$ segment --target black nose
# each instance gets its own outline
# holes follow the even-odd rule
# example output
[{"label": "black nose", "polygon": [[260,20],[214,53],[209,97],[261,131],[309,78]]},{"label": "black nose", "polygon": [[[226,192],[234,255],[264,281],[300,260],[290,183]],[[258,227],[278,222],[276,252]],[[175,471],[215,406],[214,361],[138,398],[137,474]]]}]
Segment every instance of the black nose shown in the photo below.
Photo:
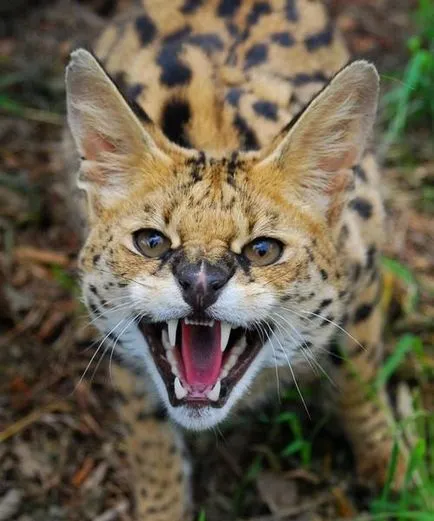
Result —
[{"label": "black nose", "polygon": [[182,262],[174,267],[174,274],[181,288],[184,300],[196,311],[202,311],[215,303],[222,289],[231,277],[234,271],[225,265],[217,265],[211,264],[205,261],[198,263],[194,263]]}]

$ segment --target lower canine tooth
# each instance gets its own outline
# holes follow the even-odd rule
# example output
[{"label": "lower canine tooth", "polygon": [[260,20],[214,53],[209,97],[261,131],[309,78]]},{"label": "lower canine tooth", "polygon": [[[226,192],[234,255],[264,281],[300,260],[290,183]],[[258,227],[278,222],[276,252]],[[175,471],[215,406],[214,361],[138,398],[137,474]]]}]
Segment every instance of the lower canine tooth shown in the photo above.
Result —
[{"label": "lower canine tooth", "polygon": [[187,392],[182,385],[179,378],[177,376],[174,381],[174,389],[176,397],[180,400],[184,398],[187,394]]},{"label": "lower canine tooth", "polygon": [[216,401],[219,399],[221,387],[221,383],[219,379],[212,389],[207,395],[207,398],[212,401]]}]

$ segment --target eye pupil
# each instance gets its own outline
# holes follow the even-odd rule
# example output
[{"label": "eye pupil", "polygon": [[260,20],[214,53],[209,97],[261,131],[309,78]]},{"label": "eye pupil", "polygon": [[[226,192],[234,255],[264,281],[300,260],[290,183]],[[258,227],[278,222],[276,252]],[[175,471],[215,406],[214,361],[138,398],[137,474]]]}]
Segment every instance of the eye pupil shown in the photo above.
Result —
[{"label": "eye pupil", "polygon": [[149,237],[148,241],[147,241],[150,248],[154,248],[158,246],[162,243],[162,237],[159,235],[156,234],[150,237]]},{"label": "eye pupil", "polygon": [[268,253],[269,249],[269,245],[263,241],[261,241],[254,246],[254,248],[257,254],[261,257],[265,256]]},{"label": "eye pupil", "polygon": [[256,239],[244,247],[243,252],[244,256],[248,259],[253,266],[267,266],[276,262],[280,257],[283,250],[283,245],[278,239],[264,237]]},{"label": "eye pupil", "polygon": [[141,229],[133,234],[133,240],[137,250],[146,257],[153,258],[157,258],[162,256],[171,250],[171,245],[170,241],[167,237],[157,230],[149,229]]}]

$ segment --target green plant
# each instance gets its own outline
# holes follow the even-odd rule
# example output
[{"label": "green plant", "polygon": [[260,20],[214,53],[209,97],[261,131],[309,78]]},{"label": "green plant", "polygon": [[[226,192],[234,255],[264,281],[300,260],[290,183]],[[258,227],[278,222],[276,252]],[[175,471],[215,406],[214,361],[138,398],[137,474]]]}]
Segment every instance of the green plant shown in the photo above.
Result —
[{"label": "green plant", "polygon": [[386,94],[383,99],[386,114],[390,122],[388,128],[385,139],[386,143],[390,144],[403,137],[410,127],[419,126],[430,126],[434,130],[434,10],[434,3],[430,0],[420,0],[414,17],[418,32],[407,41],[410,58],[402,76],[402,80],[399,85]]}]

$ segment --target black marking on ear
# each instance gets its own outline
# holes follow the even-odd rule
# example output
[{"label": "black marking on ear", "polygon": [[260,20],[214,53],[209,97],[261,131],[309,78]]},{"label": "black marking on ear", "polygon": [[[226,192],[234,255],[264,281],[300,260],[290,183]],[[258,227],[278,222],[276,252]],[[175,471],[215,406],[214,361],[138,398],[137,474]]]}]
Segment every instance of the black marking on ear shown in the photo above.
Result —
[{"label": "black marking on ear", "polygon": [[357,212],[364,220],[368,220],[372,215],[373,211],[373,207],[371,202],[364,198],[360,197],[356,197],[349,202],[348,207]]},{"label": "black marking on ear", "polygon": [[221,17],[233,17],[239,8],[241,4],[241,0],[221,0],[217,8],[217,15]]},{"label": "black marking on ear", "polygon": [[135,23],[138,34],[142,45],[145,46],[152,42],[157,33],[156,27],[150,17],[144,14],[135,19]]},{"label": "black marking on ear", "polygon": [[247,17],[247,24],[251,25],[255,25],[263,15],[270,14],[271,10],[270,6],[268,2],[262,1],[257,1],[253,6]]},{"label": "black marking on ear", "polygon": [[320,269],[320,273],[322,280],[327,280],[328,278],[328,274],[326,270],[322,269]]},{"label": "black marking on ear", "polygon": [[240,137],[243,143],[242,150],[257,150],[259,147],[257,139],[255,134],[253,130],[249,127],[244,119],[240,114],[237,114],[233,122],[235,126],[239,132]]},{"label": "black marking on ear", "polygon": [[187,148],[191,148],[191,144],[186,134],[186,126],[190,120],[191,116],[190,104],[186,101],[177,99],[171,99],[166,104],[162,112],[161,125],[163,132],[170,140],[179,145]]},{"label": "black marking on ear", "polygon": [[285,14],[288,21],[292,22],[296,22],[298,19],[298,10],[296,4],[296,0],[286,0],[285,9]]},{"label": "black marking on ear", "polygon": [[362,304],[355,311],[353,320],[355,324],[359,323],[366,320],[371,314],[374,308],[375,307],[371,304]]},{"label": "black marking on ear", "polygon": [[287,31],[282,31],[284,32],[279,32],[271,34],[271,40],[275,43],[283,47],[290,47],[294,45],[295,44],[295,40],[293,36]]},{"label": "black marking on ear", "polygon": [[313,34],[305,38],[304,42],[306,47],[309,52],[312,52],[320,48],[331,44],[333,37],[333,27],[331,23],[328,23],[324,29],[315,34]]},{"label": "black marking on ear", "polygon": [[364,182],[367,182],[367,178],[365,170],[359,165],[355,165],[352,169],[354,173],[357,178]]},{"label": "black marking on ear", "polygon": [[239,105],[239,101],[244,91],[242,88],[234,87],[230,88],[229,88],[226,94],[225,98],[228,103],[232,106],[234,107],[238,107]]},{"label": "black marking on ear", "polygon": [[185,0],[184,5],[181,7],[180,11],[184,14],[191,14],[197,10],[204,2],[204,0]]},{"label": "black marking on ear", "polygon": [[247,69],[257,66],[261,65],[263,63],[267,60],[268,52],[268,47],[264,44],[260,43],[258,44],[253,44],[250,48],[246,53],[245,58],[245,63],[244,68]]},{"label": "black marking on ear", "polygon": [[188,38],[188,42],[192,44],[192,45],[196,45],[203,49],[206,53],[211,54],[216,51],[223,50],[224,46],[223,42],[220,37],[220,36],[214,33],[204,33],[200,34],[194,35]]},{"label": "black marking on ear", "polygon": [[266,119],[273,121],[277,121],[278,118],[277,113],[277,105],[269,101],[261,100],[262,101],[257,101],[253,104],[253,108],[256,113]]}]

